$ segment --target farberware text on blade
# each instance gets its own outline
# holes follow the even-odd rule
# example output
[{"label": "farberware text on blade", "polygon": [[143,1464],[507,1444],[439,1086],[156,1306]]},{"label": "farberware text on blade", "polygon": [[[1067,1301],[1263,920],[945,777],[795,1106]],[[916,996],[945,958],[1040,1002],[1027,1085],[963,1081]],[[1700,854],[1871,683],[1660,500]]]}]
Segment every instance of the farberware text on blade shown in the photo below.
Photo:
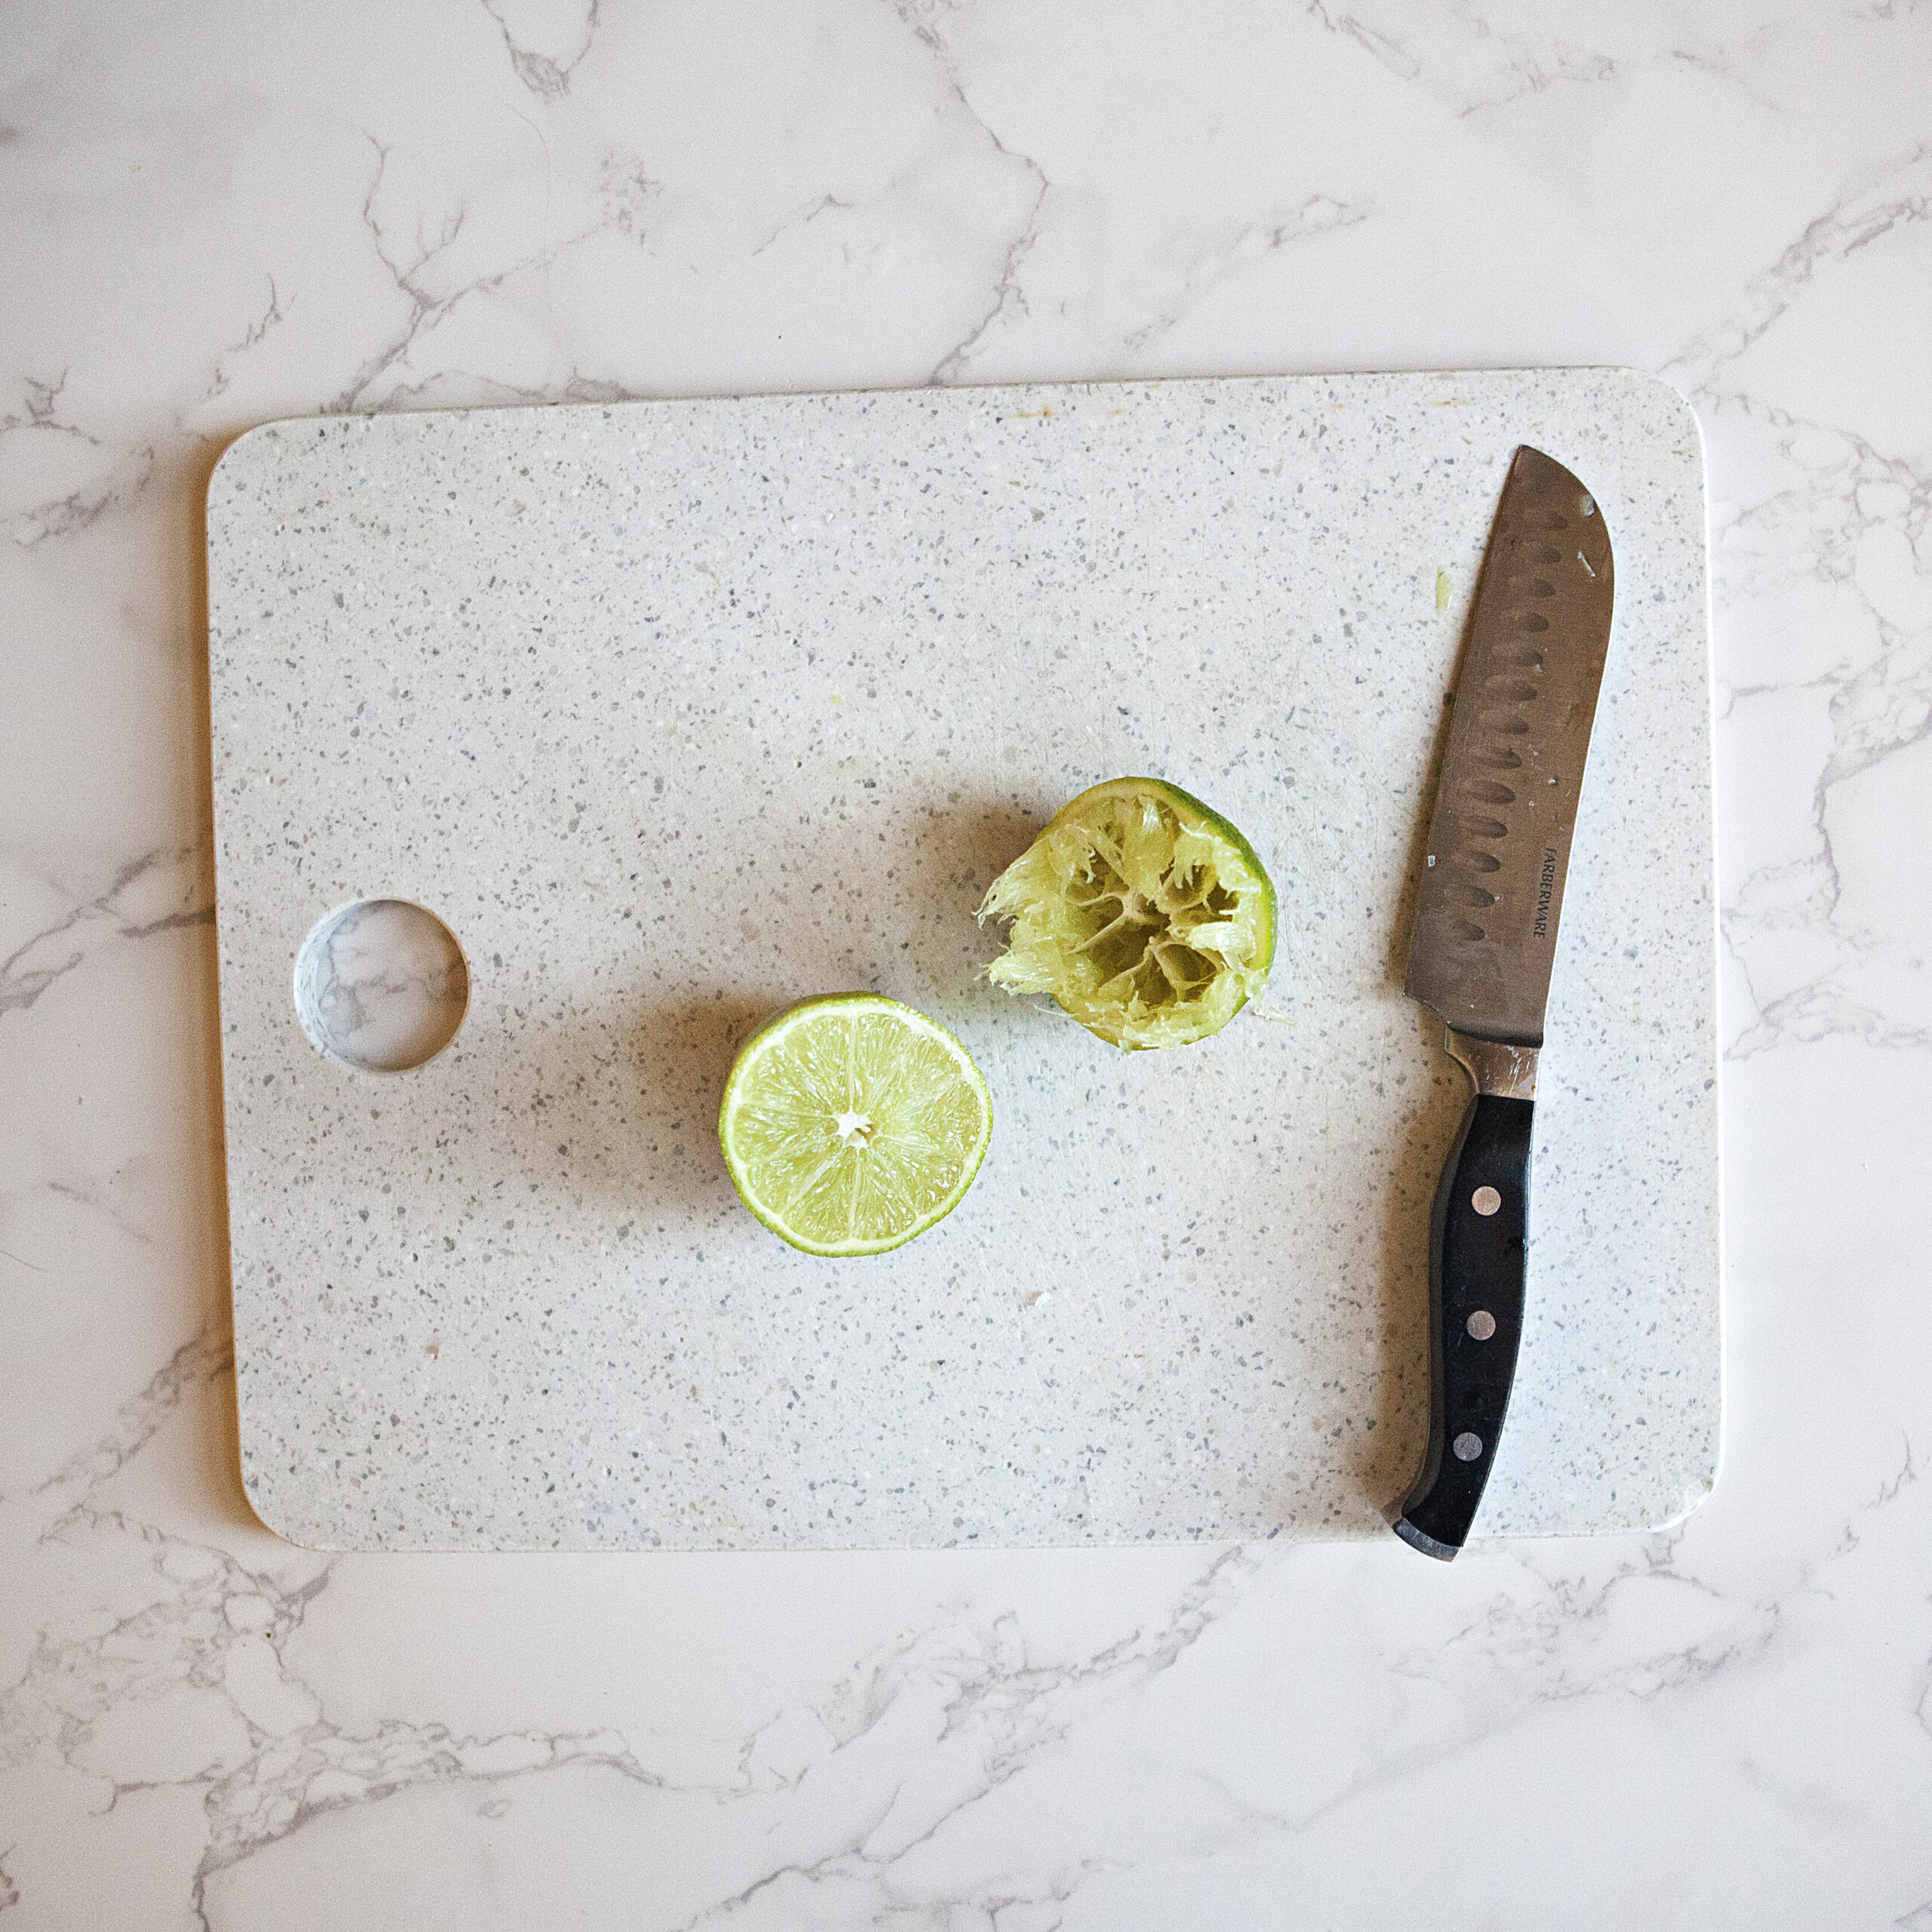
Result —
[{"label": "farberware text on blade", "polygon": [[1523,1315],[1531,1145],[1537,1070],[1571,842],[1611,626],[1614,582],[1612,549],[1595,499],[1567,468],[1528,446],[1518,449],[1501,494],[1464,646],[1419,896],[1406,991],[1446,1021],[1447,1050],[1471,1075],[1474,1090],[1434,1201],[1431,1245],[1432,1417],[1424,1464],[1410,1493],[1390,1516],[1395,1533],[1424,1553],[1448,1561],[1464,1544],[1494,1462],[1514,1372]]}]

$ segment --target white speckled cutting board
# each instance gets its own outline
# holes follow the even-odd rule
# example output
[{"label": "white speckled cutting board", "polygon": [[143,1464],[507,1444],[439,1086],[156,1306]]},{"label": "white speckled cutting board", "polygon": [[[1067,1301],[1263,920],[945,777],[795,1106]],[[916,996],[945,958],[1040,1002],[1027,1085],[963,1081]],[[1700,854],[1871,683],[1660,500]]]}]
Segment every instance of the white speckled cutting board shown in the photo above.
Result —
[{"label": "white speckled cutting board", "polygon": [[[1674,391],[1630,373],[1584,370],[987,389],[352,418],[269,425],[226,453],[208,493],[211,645],[229,1197],[242,1464],[255,1508],[298,1543],[349,1548],[839,1547],[1375,1535],[1417,1460],[1426,1420],[1426,1217],[1464,1086],[1400,985],[1443,703],[1498,491],[1519,441],[1568,463],[1597,494],[1617,550],[1617,616],[1564,917],[1538,1109],[1527,1315],[1515,1398],[1477,1533],[1594,1532],[1667,1521],[1706,1492],[1718,1460],[1720,1364],[1706,520],[1698,429]],[[972,919],[985,887],[1063,800],[1097,779],[1155,772],[1204,796],[1247,830],[1278,886],[1282,941],[1266,1005],[1186,1051],[1125,1057],[977,977],[997,945]],[[842,1263],[794,1254],[739,1208],[717,1154],[715,1109],[735,1044],[771,1010],[809,992],[875,987],[931,1012],[968,1044],[995,1096],[995,1140],[977,1186],[948,1222],[895,1255]],[[346,902],[390,896],[433,909],[465,949],[472,999],[452,1045],[410,1072],[357,1072],[311,1047],[291,992],[304,935]]]}]

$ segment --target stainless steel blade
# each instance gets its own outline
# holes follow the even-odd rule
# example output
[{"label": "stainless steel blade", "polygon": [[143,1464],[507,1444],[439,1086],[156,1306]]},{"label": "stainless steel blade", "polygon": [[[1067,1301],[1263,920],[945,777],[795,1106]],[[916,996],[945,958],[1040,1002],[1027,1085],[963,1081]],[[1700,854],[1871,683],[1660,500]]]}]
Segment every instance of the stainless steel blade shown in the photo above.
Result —
[{"label": "stainless steel blade", "polygon": [[1407,985],[1408,995],[1433,1008],[1457,1032],[1521,1047],[1540,1047],[1572,836],[1611,629],[1614,592],[1612,546],[1593,497],[1567,468],[1527,445],[1517,451],[1501,496],[1466,639],[1420,892]]}]

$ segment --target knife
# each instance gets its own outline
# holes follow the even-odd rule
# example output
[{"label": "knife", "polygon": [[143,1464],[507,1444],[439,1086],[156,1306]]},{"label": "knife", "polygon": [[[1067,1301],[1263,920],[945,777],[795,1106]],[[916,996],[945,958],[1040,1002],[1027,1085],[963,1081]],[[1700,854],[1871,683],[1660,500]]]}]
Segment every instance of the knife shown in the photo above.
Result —
[{"label": "knife", "polygon": [[1431,1244],[1432,1401],[1429,1436],[1420,1475],[1389,1521],[1398,1537],[1429,1556],[1451,1561],[1464,1543],[1493,1465],[1515,1370],[1523,1315],[1531,1146],[1537,1063],[1575,819],[1612,624],[1612,548],[1595,498],[1565,466],[1527,445],[1515,451],[1495,517],[1466,639],[1418,897],[1406,991],[1445,1021],[1447,1051],[1467,1070],[1475,1088],[1433,1204]]}]

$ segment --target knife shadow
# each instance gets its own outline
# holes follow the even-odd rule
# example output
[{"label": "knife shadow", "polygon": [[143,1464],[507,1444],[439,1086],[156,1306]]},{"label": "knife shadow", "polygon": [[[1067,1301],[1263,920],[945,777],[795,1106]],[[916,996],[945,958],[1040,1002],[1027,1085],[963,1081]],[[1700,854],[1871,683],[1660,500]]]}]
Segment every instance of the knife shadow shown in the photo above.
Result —
[{"label": "knife shadow", "polygon": [[1457,691],[1469,659],[1474,626],[1475,598],[1472,595],[1460,630],[1426,770],[1418,795],[1418,808],[1412,823],[1401,875],[1401,882],[1397,904],[1387,927],[1388,949],[1384,961],[1384,980],[1396,987],[1405,986],[1422,875],[1425,869],[1435,802],[1451,737]]},{"label": "knife shadow", "polygon": [[[1442,1050],[1442,1021],[1432,1010],[1417,1006],[1416,1049],[1432,1066],[1427,1098],[1404,1123],[1384,1204],[1380,1245],[1380,1385],[1383,1392],[1375,1432],[1365,1441],[1350,1472],[1371,1503],[1383,1512],[1405,1494],[1421,1463],[1428,1437],[1431,1396],[1429,1264],[1431,1215],[1435,1192],[1468,1099],[1467,1079]],[[1450,742],[1457,686],[1467,660],[1474,625],[1473,595],[1461,625],[1404,856],[1398,900],[1388,925],[1384,982],[1404,989],[1420,887],[1438,790]]]},{"label": "knife shadow", "polygon": [[1379,1271],[1377,1428],[1364,1439],[1349,1474],[1367,1501],[1380,1513],[1405,1495],[1422,1463],[1429,1426],[1431,1397],[1429,1266],[1432,1205],[1444,1163],[1454,1141],[1469,1093],[1466,1077],[1441,1049],[1441,1023],[1432,1013],[1420,1008],[1415,1051],[1432,1062],[1426,1097],[1403,1124],[1383,1204]]}]

